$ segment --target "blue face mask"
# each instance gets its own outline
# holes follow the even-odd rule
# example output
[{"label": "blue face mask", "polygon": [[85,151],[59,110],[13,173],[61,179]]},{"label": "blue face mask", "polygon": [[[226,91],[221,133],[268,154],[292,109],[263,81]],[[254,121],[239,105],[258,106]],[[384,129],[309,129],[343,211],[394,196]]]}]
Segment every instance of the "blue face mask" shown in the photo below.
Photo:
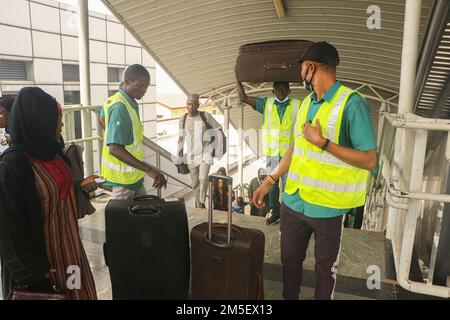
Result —
[{"label": "blue face mask", "polygon": [[305,89],[308,91],[313,91],[314,89],[312,84],[312,80],[314,76],[314,72],[313,74],[310,81],[307,81],[306,78],[309,71],[311,65],[309,65],[306,72],[305,77],[303,80],[303,84]]},{"label": "blue face mask", "polygon": [[289,100],[289,98],[287,95],[284,100],[280,101],[276,96],[274,99],[276,102],[280,103],[280,104],[285,102]]}]

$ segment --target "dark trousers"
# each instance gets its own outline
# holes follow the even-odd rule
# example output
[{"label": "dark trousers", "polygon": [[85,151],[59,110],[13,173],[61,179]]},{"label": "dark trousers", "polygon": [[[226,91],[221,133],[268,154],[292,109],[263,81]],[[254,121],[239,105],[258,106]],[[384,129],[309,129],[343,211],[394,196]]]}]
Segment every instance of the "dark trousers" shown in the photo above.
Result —
[{"label": "dark trousers", "polygon": [[[280,181],[278,179],[275,184],[271,188],[268,193],[268,196],[270,207],[272,210],[272,215],[276,216],[280,216],[280,189],[279,185]],[[266,168],[267,174],[270,174],[280,162],[282,158],[279,156],[266,156]],[[281,178],[282,182],[282,187],[281,191],[284,191],[285,183],[286,185],[287,173]]]},{"label": "dark trousers", "polygon": [[[361,229],[362,227],[364,215],[364,206],[360,206],[360,207],[352,209],[349,213],[346,214],[346,217],[344,223],[344,227],[349,228],[357,229]],[[351,223],[352,221],[353,219],[353,223]]]},{"label": "dark trousers", "polygon": [[281,234],[281,258],[283,266],[283,299],[295,300],[299,298],[300,288],[302,282],[303,262],[305,259],[308,246],[311,235],[314,231],[315,247],[315,271],[316,275],[315,294],[315,299],[320,300],[331,300],[334,292],[343,224],[343,216],[339,216],[334,218],[311,218],[306,216],[302,213],[297,213],[283,204],[281,206],[281,220],[280,224]]}]

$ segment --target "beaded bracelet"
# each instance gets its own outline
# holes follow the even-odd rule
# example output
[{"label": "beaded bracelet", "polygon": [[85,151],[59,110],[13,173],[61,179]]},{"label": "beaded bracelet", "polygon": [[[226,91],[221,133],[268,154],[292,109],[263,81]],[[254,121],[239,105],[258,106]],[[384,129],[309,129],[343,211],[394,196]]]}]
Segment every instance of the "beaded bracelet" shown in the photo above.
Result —
[{"label": "beaded bracelet", "polygon": [[270,184],[273,185],[276,183],[275,179],[270,175],[268,175],[267,178]]}]

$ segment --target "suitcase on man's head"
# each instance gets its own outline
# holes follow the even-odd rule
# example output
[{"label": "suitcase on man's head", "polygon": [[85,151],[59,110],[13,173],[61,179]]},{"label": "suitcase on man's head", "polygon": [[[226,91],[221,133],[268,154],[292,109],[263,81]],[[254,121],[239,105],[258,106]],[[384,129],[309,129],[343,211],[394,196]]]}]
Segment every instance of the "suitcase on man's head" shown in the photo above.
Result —
[{"label": "suitcase on man's head", "polygon": [[191,283],[192,299],[204,300],[209,299],[232,300],[255,300],[264,299],[263,280],[263,267],[265,238],[262,231],[248,228],[242,228],[232,224],[231,197],[228,197],[228,223],[222,224],[213,224],[211,180],[216,179],[228,179],[228,194],[232,195],[232,179],[228,177],[211,175],[209,179],[210,184],[208,222],[202,223],[194,227],[191,232],[191,262],[192,276]]},{"label": "suitcase on man's head", "polygon": [[141,197],[137,197],[132,200],[110,200],[105,210],[106,242],[104,246],[106,263],[109,268],[112,287],[113,299],[187,299],[189,287],[190,263],[188,223],[184,200],[166,201],[156,196],[148,195]]},{"label": "suitcase on man's head", "polygon": [[314,42],[303,40],[278,40],[272,41],[248,44],[244,45],[239,48],[239,55],[236,62],[236,71],[237,79],[242,82],[272,82],[276,81],[301,82],[300,67],[298,61],[307,47]]}]

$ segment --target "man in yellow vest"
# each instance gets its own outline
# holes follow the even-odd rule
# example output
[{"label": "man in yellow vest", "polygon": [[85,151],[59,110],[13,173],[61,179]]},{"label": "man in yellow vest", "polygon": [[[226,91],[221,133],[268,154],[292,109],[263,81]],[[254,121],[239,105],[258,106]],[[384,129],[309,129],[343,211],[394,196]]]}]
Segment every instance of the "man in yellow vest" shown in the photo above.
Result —
[{"label": "man in yellow vest", "polygon": [[368,180],[370,172],[377,164],[376,142],[371,122],[369,105],[365,99],[358,93],[336,81],[336,68],[339,63],[339,57],[336,48],[327,42],[316,42],[308,48],[301,59],[301,76],[306,89],[313,92],[303,100],[298,112],[289,149],[279,164],[265,180],[261,186],[254,194],[253,201],[258,206],[264,206],[263,199],[276,179],[288,172],[288,176],[281,209],[281,258],[283,265],[283,298],[288,299],[298,299],[302,278],[303,264],[311,234],[315,234],[316,281],[315,292],[315,299],[332,299],[334,291],[339,256],[344,215],[353,208],[364,205]]},{"label": "man in yellow vest", "polygon": [[[299,100],[289,97],[290,91],[289,82],[278,81],[273,83],[273,93],[275,97],[253,97],[247,96],[241,83],[237,81],[237,90],[240,100],[250,105],[257,111],[263,115],[263,124],[261,130],[263,155],[266,157],[266,168],[269,173],[277,166],[281,159],[289,148],[289,142],[292,132],[294,122],[299,104]],[[280,219],[280,194],[278,179],[269,193],[269,205],[271,209],[271,215],[267,217],[266,222],[267,225],[275,224]],[[286,181],[286,175],[281,177],[283,191]]]},{"label": "man in yellow vest", "polygon": [[105,125],[104,140],[102,154],[101,175],[108,181],[105,183],[113,188],[112,199],[128,199],[146,194],[143,182],[145,174],[154,179],[153,187],[158,188],[165,187],[167,182],[164,176],[148,164],[144,162],[143,127],[139,117],[139,108],[136,100],[140,100],[144,95],[150,83],[150,74],[144,66],[135,64],[128,67],[125,72],[124,80],[119,91],[107,99],[103,107],[104,120]]}]

